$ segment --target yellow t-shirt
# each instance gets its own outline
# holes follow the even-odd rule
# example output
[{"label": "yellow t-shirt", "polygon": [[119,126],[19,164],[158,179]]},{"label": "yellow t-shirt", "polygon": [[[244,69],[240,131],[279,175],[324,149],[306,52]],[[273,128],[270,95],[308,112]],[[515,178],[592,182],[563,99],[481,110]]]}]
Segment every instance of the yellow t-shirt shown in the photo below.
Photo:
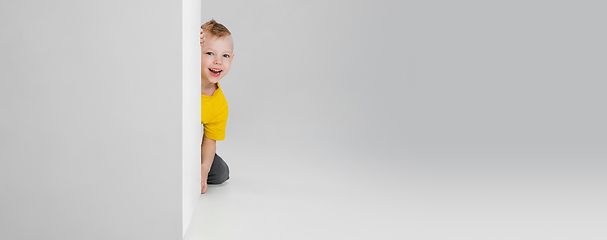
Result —
[{"label": "yellow t-shirt", "polygon": [[220,141],[225,139],[225,130],[227,123],[229,109],[228,107],[228,103],[219,86],[219,84],[217,84],[218,87],[212,95],[213,96],[208,96],[201,94],[201,123],[204,127],[203,131],[205,136],[216,141]]}]

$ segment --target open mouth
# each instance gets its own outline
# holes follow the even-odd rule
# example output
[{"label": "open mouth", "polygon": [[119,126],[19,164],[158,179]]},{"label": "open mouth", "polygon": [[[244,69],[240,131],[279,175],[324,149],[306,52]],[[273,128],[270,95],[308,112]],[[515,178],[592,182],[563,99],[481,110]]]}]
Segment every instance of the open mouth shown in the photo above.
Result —
[{"label": "open mouth", "polygon": [[219,76],[222,71],[223,70],[219,69],[209,68],[209,70],[214,77]]}]

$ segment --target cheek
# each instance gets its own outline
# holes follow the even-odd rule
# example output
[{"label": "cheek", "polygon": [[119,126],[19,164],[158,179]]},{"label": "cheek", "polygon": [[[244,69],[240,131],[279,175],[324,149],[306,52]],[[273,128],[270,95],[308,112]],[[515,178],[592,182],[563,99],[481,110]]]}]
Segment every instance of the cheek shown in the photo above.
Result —
[{"label": "cheek", "polygon": [[207,61],[207,62],[212,60],[213,57],[206,54],[202,54],[201,59],[203,62],[206,61]]},{"label": "cheek", "polygon": [[203,66],[207,66],[209,65],[211,61],[209,61],[209,58],[205,58],[203,57],[201,61],[201,65]]},{"label": "cheek", "polygon": [[223,63],[225,67],[229,69],[231,65],[231,61],[224,61],[224,63]]}]

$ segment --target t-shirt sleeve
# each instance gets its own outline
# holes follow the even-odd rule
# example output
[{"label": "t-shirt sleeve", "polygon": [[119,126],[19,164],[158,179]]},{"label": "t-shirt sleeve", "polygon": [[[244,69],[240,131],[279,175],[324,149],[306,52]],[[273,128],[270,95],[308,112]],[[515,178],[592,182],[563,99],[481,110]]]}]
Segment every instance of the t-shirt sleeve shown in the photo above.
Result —
[{"label": "t-shirt sleeve", "polygon": [[208,123],[203,125],[204,127],[204,135],[209,138],[217,141],[221,141],[225,139],[225,131],[227,124],[228,114],[229,110],[227,106],[225,106],[225,107],[219,110],[217,115]]}]

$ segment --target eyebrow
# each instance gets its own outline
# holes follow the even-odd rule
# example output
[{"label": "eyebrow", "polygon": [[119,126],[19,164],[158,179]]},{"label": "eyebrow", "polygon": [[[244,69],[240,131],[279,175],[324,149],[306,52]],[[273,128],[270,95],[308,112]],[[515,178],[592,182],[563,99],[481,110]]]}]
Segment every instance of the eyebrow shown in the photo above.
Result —
[{"label": "eyebrow", "polygon": [[[215,49],[208,47],[207,46],[207,50],[211,50],[217,52]],[[234,54],[230,51],[226,52],[223,53],[225,53]]]}]

